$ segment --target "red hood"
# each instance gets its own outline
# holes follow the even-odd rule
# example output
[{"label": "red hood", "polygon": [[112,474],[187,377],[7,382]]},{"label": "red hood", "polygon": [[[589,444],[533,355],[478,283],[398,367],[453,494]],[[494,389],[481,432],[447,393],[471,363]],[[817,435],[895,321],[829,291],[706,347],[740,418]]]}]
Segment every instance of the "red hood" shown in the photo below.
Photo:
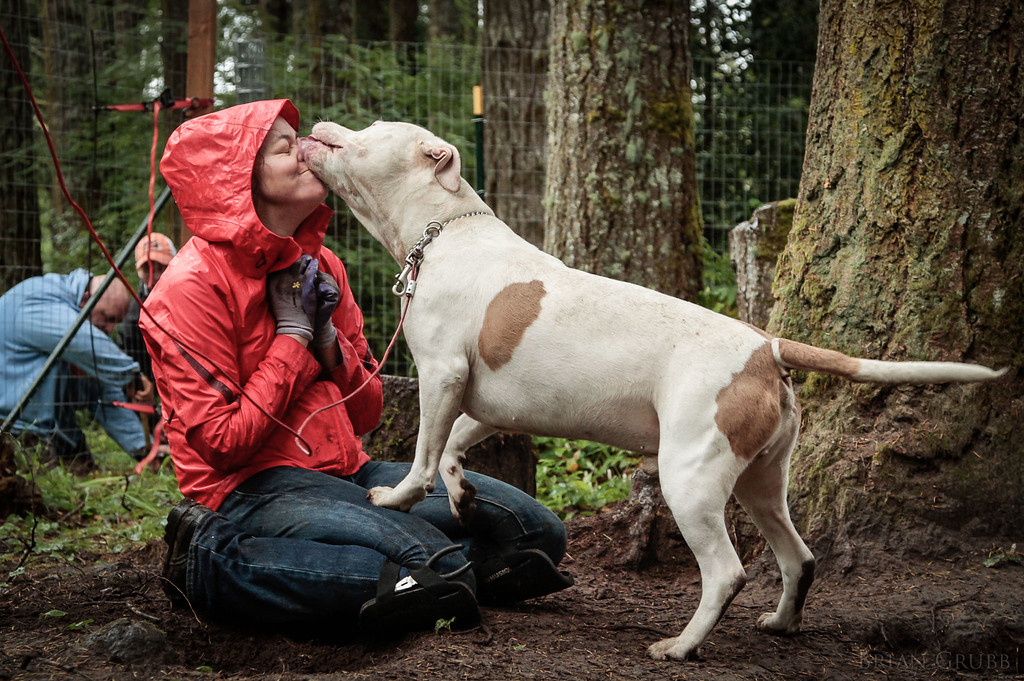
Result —
[{"label": "red hood", "polygon": [[298,131],[300,113],[289,100],[281,99],[243,104],[198,117],[182,124],[169,137],[161,163],[160,170],[172,192],[185,224],[193,234],[211,243],[230,242],[239,266],[249,277],[262,278],[268,273],[288,266],[304,253],[317,256],[333,211],[323,204],[310,215],[291,238],[278,236],[265,227],[256,214],[252,198],[251,181],[254,163],[265,136],[278,116],[282,116]]}]

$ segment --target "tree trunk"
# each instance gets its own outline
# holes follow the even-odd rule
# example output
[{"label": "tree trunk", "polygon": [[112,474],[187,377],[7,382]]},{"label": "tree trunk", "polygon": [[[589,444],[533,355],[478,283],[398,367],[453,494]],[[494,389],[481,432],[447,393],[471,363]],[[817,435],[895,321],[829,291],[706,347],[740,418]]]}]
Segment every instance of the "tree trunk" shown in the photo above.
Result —
[{"label": "tree trunk", "polygon": [[476,26],[478,19],[476,0],[469,2],[453,0],[428,0],[428,35],[430,42],[448,42],[467,45],[476,43]]},{"label": "tree trunk", "polygon": [[571,266],[613,278],[631,281],[691,300],[695,298],[701,282],[700,249],[702,224],[696,190],[693,110],[691,104],[688,3],[647,0],[610,1],[556,0],[552,1],[548,95],[547,201],[544,248]]},{"label": "tree trunk", "polygon": [[352,38],[354,29],[353,20],[353,2],[349,0],[310,0],[309,9],[308,24],[303,28],[303,32],[314,36],[313,40],[317,42],[318,36],[333,36],[338,35]]},{"label": "tree trunk", "polygon": [[[88,25],[85,5],[67,0],[43,0],[41,14],[46,103],[45,107],[46,123],[57,149],[67,189],[87,215],[93,215],[98,186],[102,181],[91,168],[92,143],[83,144],[83,136],[92,131],[93,113],[91,87],[91,60],[81,58],[91,53],[88,32],[76,28],[61,30],[63,24],[75,27]],[[54,216],[50,222],[51,238],[55,252],[68,252],[70,246],[86,229],[82,219],[66,200],[54,175],[50,190]],[[69,89],[77,89],[82,96],[76,97],[68,96]]]},{"label": "tree trunk", "polygon": [[818,533],[892,532],[892,548],[937,550],[929,534],[942,526],[982,533],[1018,533],[1024,518],[1024,440],[1020,426],[1024,404],[1022,375],[1024,326],[1024,142],[1020,130],[1024,99],[1024,7],[1018,0],[919,2],[912,13],[904,5],[827,0],[821,6],[821,28],[802,181],[790,240],[779,265],[776,289],[779,298],[769,329],[780,335],[876,359],[966,361],[1013,368],[1002,380],[972,385],[884,387],[852,384],[812,374],[801,388],[806,427],[794,459],[792,482],[797,513]]},{"label": "tree trunk", "polygon": [[[696,188],[696,164],[690,82],[689,8],[686,2],[579,0],[552,0],[551,7],[550,48],[547,97],[548,136],[544,248],[570,266],[693,300],[700,288],[702,222]],[[630,542],[620,553],[619,561],[635,568],[666,553],[674,528],[654,477],[636,472],[628,506],[610,520],[612,524],[627,523]]]},{"label": "tree trunk", "polygon": [[354,39],[362,41],[382,41],[387,40],[389,32],[389,12],[383,9],[379,0],[354,0],[353,15],[353,23]]},{"label": "tree trunk", "polygon": [[419,7],[416,0],[390,0],[389,19],[389,37],[392,42],[401,42],[408,43],[417,42],[417,21],[419,14]]},{"label": "tree trunk", "polygon": [[484,0],[484,8],[482,65],[485,127],[485,195],[489,206],[522,237],[539,247],[543,245],[544,230],[545,124],[544,92],[548,65],[547,55],[549,15],[549,0]]},{"label": "tree trunk", "polygon": [[[37,181],[32,170],[33,122],[32,110],[26,93],[13,65],[8,62],[0,71],[5,113],[0,118],[0,185],[5,189],[0,195],[0,214],[3,218],[0,228],[0,295],[19,282],[30,277],[42,274],[40,213],[37,196]],[[11,48],[25,73],[31,73],[30,36],[29,22],[21,19],[28,16],[23,0],[0,0],[0,14],[16,19],[4,23],[4,31]]]}]

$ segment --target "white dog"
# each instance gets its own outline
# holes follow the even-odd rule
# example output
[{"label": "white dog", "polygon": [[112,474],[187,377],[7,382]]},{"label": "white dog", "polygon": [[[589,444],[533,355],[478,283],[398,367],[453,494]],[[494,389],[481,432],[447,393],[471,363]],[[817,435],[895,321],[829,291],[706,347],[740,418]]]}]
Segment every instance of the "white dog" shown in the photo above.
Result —
[{"label": "white dog", "polygon": [[1002,374],[984,367],[955,363],[870,361],[782,339],[685,301],[638,286],[574,270],[515,235],[462,179],[459,151],[425,129],[409,124],[379,122],[359,132],[321,121],[302,144],[309,167],[348,204],[360,221],[406,269],[397,288],[415,289],[403,330],[418,368],[421,418],[412,472],[395,488],[374,488],[368,495],[373,504],[407,511],[430,492],[439,467],[457,518],[472,512],[475,490],[465,481],[462,465],[466,449],[498,430],[593,440],[657,457],[663,495],[700,567],[703,594],[696,612],[679,636],[654,643],[648,652],[657,658],[691,658],[747,579],[726,529],[723,510],[732,493],[750,514],[778,557],[784,587],[777,610],[758,619],[762,631],[789,635],[799,630],[805,597],[813,580],[814,558],[791,524],[786,497],[790,456],[798,434],[799,410],[788,374],[789,369],[825,372],[857,381],[925,383],[987,380]]}]

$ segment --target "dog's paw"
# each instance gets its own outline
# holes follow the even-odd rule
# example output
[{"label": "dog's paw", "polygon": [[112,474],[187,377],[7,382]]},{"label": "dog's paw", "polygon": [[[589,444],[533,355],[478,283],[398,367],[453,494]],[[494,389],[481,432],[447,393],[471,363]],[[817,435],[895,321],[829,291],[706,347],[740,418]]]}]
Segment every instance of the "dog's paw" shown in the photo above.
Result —
[{"label": "dog's paw", "polygon": [[476,508],[475,500],[476,496],[476,487],[463,478],[461,482],[461,488],[459,493],[453,495],[449,489],[449,496],[450,508],[454,518],[463,526],[467,526],[472,518]]},{"label": "dog's paw", "polygon": [[648,654],[655,660],[675,659],[684,660],[695,660],[700,659],[699,652],[696,647],[690,647],[680,644],[678,636],[664,639],[652,645],[648,648]]},{"label": "dog's paw", "polygon": [[419,495],[419,498],[411,498],[407,495],[403,495],[393,488],[384,486],[378,486],[370,489],[367,493],[366,497],[369,502],[376,506],[403,511],[408,511],[417,503],[425,497],[425,492]]},{"label": "dog's paw", "polygon": [[801,624],[801,617],[796,617],[791,621],[785,622],[780,618],[777,612],[763,613],[757,621],[757,629],[768,634],[783,636],[791,636],[799,633]]}]

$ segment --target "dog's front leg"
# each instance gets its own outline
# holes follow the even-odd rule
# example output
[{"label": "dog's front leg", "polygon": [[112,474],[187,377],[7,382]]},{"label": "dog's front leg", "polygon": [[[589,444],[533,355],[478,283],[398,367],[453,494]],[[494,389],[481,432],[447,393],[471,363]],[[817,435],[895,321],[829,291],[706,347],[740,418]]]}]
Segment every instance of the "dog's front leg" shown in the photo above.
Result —
[{"label": "dog's front leg", "polygon": [[440,373],[422,369],[419,384],[420,422],[414,460],[407,476],[394,488],[381,486],[370,489],[366,498],[374,505],[406,511],[424,499],[429,492],[433,491],[442,453],[455,420],[458,415],[464,389],[468,367],[460,371],[445,370],[443,379],[430,378]]},{"label": "dog's front leg", "polygon": [[447,489],[452,514],[461,523],[466,525],[475,509],[475,487],[465,478],[463,466],[466,459],[466,450],[498,431],[493,427],[483,424],[463,413],[455,421],[440,461],[440,473]]}]

